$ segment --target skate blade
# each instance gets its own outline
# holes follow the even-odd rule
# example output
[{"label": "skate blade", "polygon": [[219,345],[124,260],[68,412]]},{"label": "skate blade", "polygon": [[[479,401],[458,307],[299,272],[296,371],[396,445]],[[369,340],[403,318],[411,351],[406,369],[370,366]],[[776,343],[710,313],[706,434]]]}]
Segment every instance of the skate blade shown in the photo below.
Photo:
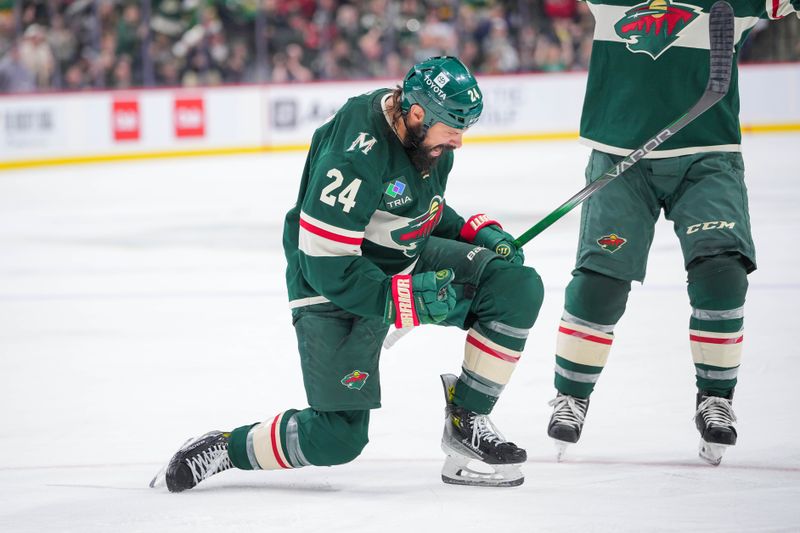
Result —
[{"label": "skate blade", "polygon": [[560,463],[564,459],[566,452],[569,443],[554,439],[553,440],[556,451],[556,461]]},{"label": "skate blade", "polygon": [[728,445],[707,442],[701,439],[699,446],[698,456],[712,466],[719,466]]},{"label": "skate blade", "polygon": [[521,471],[518,464],[496,465],[489,465],[480,461],[461,457],[457,458],[448,456],[442,469],[441,476],[443,482],[447,484],[470,486],[497,487],[512,487],[522,485],[524,481],[524,476]]},{"label": "skate blade", "polygon": [[156,474],[150,482],[149,485],[150,488],[157,488],[161,487],[165,485],[166,474],[166,470],[169,465],[164,465]]}]

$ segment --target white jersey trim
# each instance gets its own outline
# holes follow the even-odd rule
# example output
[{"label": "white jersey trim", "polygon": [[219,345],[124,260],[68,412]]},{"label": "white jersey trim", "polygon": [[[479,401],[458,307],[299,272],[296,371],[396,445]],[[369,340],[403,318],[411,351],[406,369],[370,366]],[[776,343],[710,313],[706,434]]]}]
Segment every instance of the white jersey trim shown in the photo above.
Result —
[{"label": "white jersey trim", "polygon": [[316,297],[300,298],[302,299],[293,300],[289,302],[289,308],[292,309],[317,304],[330,302],[330,300],[322,296],[314,296]]},{"label": "white jersey trim", "polygon": [[325,223],[301,211],[298,238],[298,249],[307,255],[314,257],[333,257],[361,255],[361,243],[364,236],[364,232],[348,230]]},{"label": "white jersey trim", "polygon": [[[644,156],[645,159],[656,159],[710,152],[741,152],[741,145],[737,144],[729,144],[727,145],[699,146],[682,148],[669,150],[657,150],[649,153]],[[615,155],[626,156],[633,152],[633,149],[617,147],[601,143],[580,136],[579,142],[584,145],[599,151]]]}]

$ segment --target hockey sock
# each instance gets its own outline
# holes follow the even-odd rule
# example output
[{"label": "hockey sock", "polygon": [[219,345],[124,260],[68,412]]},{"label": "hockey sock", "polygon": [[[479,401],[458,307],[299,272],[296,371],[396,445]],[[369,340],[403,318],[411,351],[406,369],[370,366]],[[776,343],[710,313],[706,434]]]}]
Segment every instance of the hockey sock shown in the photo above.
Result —
[{"label": "hockey sock", "polygon": [[[297,441],[296,422],[293,416],[299,411],[292,409],[280,413],[264,422],[244,426],[234,429],[229,440],[228,451],[231,461],[236,468],[247,470],[263,470],[285,469],[305,465],[297,456],[302,457]],[[289,429],[290,424],[294,430]]]},{"label": "hockey sock", "polygon": [[261,423],[239,427],[232,432],[229,442],[229,455],[235,467],[247,470],[269,470],[295,468],[311,465],[328,466],[347,463],[359,455],[368,441],[369,410],[321,412],[308,408],[301,411],[287,410]]},{"label": "hockey sock", "polygon": [[466,409],[481,414],[490,413],[504,387],[509,381],[524,348],[529,331],[535,321],[543,299],[543,288],[540,277],[533,269],[510,264],[496,259],[488,264],[480,283],[479,292],[472,310],[477,317],[467,334],[461,375],[456,383],[453,403]]},{"label": "hockey sock", "polygon": [[560,393],[580,398],[588,398],[592,392],[607,361],[613,340],[613,329],[624,312],[630,287],[630,281],[620,280],[586,269],[578,269],[573,272],[573,278],[566,289],[565,308],[557,335],[556,360],[554,385]]},{"label": "hockey sock", "polygon": [[490,413],[500,394],[509,381],[519,359],[528,333],[527,329],[515,328],[496,322],[485,325],[477,323],[468,331],[465,347],[464,360],[462,364],[462,372],[456,384],[453,403],[480,414]]},{"label": "hockey sock", "polygon": [[744,303],[748,286],[746,267],[739,254],[722,254],[717,256],[701,258],[691,263],[688,268],[688,291],[692,309],[690,321],[690,344],[696,372],[696,382],[698,389],[719,396],[726,396],[736,386],[739,366],[741,362],[743,334]]}]

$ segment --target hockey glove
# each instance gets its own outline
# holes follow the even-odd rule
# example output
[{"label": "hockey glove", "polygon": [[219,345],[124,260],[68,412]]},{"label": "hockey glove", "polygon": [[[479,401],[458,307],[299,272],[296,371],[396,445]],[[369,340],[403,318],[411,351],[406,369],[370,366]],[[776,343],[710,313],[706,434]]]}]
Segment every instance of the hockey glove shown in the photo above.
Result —
[{"label": "hockey glove", "polygon": [[425,272],[411,276],[407,275],[396,275],[392,277],[391,293],[388,298],[385,319],[386,323],[393,323],[397,329],[425,324],[442,322],[454,308],[456,303],[455,289],[450,285],[454,278],[454,272],[448,268],[434,272]]},{"label": "hockey glove", "polygon": [[501,225],[497,221],[490,219],[486,214],[478,214],[469,218],[460,233],[461,239],[467,242],[478,245],[493,251],[511,263],[523,265],[524,261],[524,252],[514,244],[514,237],[503,230]]}]

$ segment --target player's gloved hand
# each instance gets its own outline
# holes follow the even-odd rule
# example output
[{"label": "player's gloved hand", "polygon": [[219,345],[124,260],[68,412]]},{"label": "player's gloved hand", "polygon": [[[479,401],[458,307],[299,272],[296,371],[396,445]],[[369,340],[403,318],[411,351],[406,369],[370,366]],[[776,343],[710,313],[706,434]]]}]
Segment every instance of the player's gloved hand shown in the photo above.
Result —
[{"label": "player's gloved hand", "polygon": [[397,329],[401,328],[415,326],[422,324],[437,323],[443,321],[456,305],[455,289],[450,285],[454,278],[454,272],[448,268],[434,272],[425,272],[414,275],[393,275],[391,290],[387,303],[387,309],[385,315],[385,322],[394,324]]},{"label": "player's gloved hand", "polygon": [[520,265],[524,263],[524,252],[514,244],[514,237],[503,230],[501,225],[497,221],[490,219],[486,214],[478,214],[469,218],[466,223],[462,228],[460,235],[464,241],[478,245],[493,251],[509,262]]}]

